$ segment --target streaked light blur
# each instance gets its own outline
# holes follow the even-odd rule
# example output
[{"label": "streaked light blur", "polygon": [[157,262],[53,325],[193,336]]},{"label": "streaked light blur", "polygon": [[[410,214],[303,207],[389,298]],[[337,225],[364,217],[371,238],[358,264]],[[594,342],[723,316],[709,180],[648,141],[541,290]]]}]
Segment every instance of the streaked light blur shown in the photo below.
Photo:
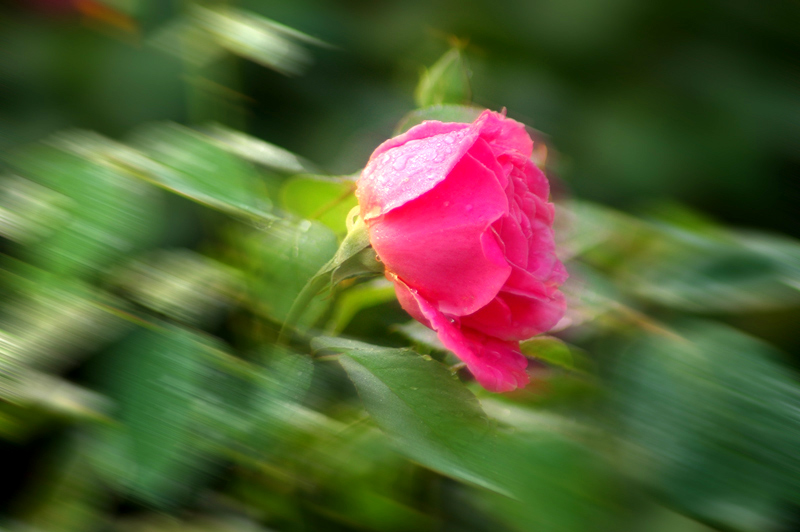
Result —
[{"label": "streaked light blur", "polygon": [[[395,3],[237,0],[15,0],[0,7],[0,526],[9,532],[358,531],[786,532],[800,528],[800,328],[800,185],[800,114],[797,63],[800,8],[796,2],[475,1],[413,0]],[[297,313],[297,297],[334,256],[347,231],[356,176],[377,144],[424,119],[460,120],[476,113],[470,105],[501,110],[532,127],[535,163],[546,168],[556,204],[559,253],[570,269],[568,314],[551,333],[523,342],[533,379],[527,389],[499,396],[479,388],[433,333],[400,310],[391,283],[355,262]]]}]

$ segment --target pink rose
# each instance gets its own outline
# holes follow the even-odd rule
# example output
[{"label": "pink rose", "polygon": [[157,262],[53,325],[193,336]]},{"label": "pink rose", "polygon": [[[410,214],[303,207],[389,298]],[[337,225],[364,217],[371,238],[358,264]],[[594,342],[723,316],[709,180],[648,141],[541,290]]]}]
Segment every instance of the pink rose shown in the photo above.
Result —
[{"label": "pink rose", "polygon": [[565,313],[565,300],[558,288],[568,276],[565,269],[556,256],[552,226],[555,207],[548,202],[549,184],[543,173],[529,160],[534,144],[522,125],[500,114],[486,110],[471,124],[427,121],[380,145],[373,153],[358,182],[357,194],[372,246],[386,268],[386,277],[393,281],[400,304],[415,319],[436,331],[442,343],[464,362],[480,384],[490,391],[509,391],[528,384],[527,358],[520,353],[519,341],[551,329]]}]

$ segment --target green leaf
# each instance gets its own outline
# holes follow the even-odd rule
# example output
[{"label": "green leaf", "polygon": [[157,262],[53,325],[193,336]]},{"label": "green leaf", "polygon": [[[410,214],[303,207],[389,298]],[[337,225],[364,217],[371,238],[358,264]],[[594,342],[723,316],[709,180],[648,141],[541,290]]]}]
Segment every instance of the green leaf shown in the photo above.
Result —
[{"label": "green leaf", "polygon": [[111,142],[96,135],[79,131],[64,133],[52,138],[48,144],[37,144],[10,155],[10,163],[23,175],[58,193],[60,197],[48,195],[45,201],[53,201],[52,207],[61,211],[58,216],[38,221],[53,224],[40,230],[44,237],[30,250],[32,262],[57,273],[75,275],[87,275],[106,268],[128,254],[136,252],[154,239],[160,216],[158,199],[150,188],[102,161],[93,149]]},{"label": "green leaf", "polygon": [[497,509],[499,517],[512,523],[526,523],[519,529],[579,532],[587,530],[609,530],[609,493],[613,493],[614,481],[607,470],[592,453],[558,434],[542,430],[526,434],[511,434],[500,431],[485,415],[473,394],[456,379],[446,367],[430,359],[405,350],[383,348],[334,339],[318,338],[315,346],[341,351],[339,360],[356,386],[367,410],[374,421],[394,442],[399,451],[428,468],[475,486],[488,489],[492,508]]},{"label": "green leaf", "polygon": [[602,205],[586,201],[572,200],[558,203],[556,207],[558,214],[555,221],[555,232],[560,259],[565,260],[582,256],[599,248],[604,257],[610,255],[617,260],[624,260],[634,252],[636,243],[644,232],[646,238],[652,238],[653,231],[642,221]]},{"label": "green leaf", "polygon": [[[307,284],[336,253],[338,241],[334,233],[320,222],[302,221],[296,224],[277,223],[263,230],[253,233],[244,240],[245,257],[249,262],[246,268],[251,277],[256,298],[255,303],[259,311],[280,323],[285,322],[288,318],[293,305]],[[313,298],[318,294],[317,290],[310,293],[300,324],[307,325],[313,323],[322,314],[328,302],[320,298]]]},{"label": "green leaf", "polygon": [[783,236],[764,233],[731,231],[690,212],[672,207],[660,215],[668,217],[668,222],[645,222],[591,202],[571,201],[562,205],[556,234],[562,236],[558,245],[563,259],[578,256],[585,261],[611,272],[619,286],[640,298],[685,311],[708,313],[742,313],[800,306],[800,242]]},{"label": "green leaf", "polygon": [[687,311],[713,313],[717,312],[738,313],[800,306],[800,242],[775,235],[753,233],[739,234],[721,231],[715,234],[698,233],[676,228],[666,228],[659,239],[653,239],[640,253],[629,258],[621,273],[621,281],[638,296],[665,305]]},{"label": "green leaf", "polygon": [[332,259],[325,264],[320,269],[306,284],[298,294],[285,318],[278,342],[282,343],[286,340],[289,332],[307,312],[308,307],[316,296],[325,289],[329,289],[337,283],[345,279],[362,275],[374,275],[383,271],[383,266],[377,259],[376,255],[370,248],[369,236],[366,225],[361,217],[357,216],[350,226],[347,234]]},{"label": "green leaf", "polygon": [[380,349],[378,346],[344,337],[338,336],[315,336],[310,343],[312,350],[314,354],[327,353],[340,353],[347,352],[351,350],[363,350]]},{"label": "green leaf", "polygon": [[579,350],[570,346],[556,337],[544,335],[532,338],[528,340],[521,342],[520,347],[523,354],[542,361],[550,365],[573,371],[585,371],[591,368],[591,361]]},{"label": "green leaf", "polygon": [[397,331],[417,345],[423,346],[430,350],[439,351],[446,351],[446,348],[439,339],[437,333],[431,329],[414,320],[402,324],[394,326],[393,329]]},{"label": "green leaf", "polygon": [[69,201],[67,197],[47,187],[40,185],[35,182],[16,175],[0,176],[0,236],[28,245],[34,244],[54,231],[69,217]]},{"label": "green leaf", "polygon": [[503,493],[508,493],[487,470],[490,466],[484,453],[495,446],[496,435],[474,395],[466,389],[448,369],[432,359],[404,350],[373,347],[365,349],[349,349],[338,359],[353,380],[370,415],[382,430],[389,434],[403,453],[433,469],[463,481]]},{"label": "green leaf", "polygon": [[310,386],[314,368],[313,362],[309,356],[288,352],[274,346],[270,351],[266,364],[256,374],[254,394],[248,405],[249,430],[254,447],[264,450],[268,446],[273,446],[283,440],[290,438],[294,430],[292,426],[300,408],[299,404],[305,396]]},{"label": "green leaf", "polygon": [[[36,371],[22,370],[15,375],[17,381],[13,389],[0,389],[0,396],[6,399],[13,399],[15,405],[42,412],[62,420],[77,421],[98,421],[107,422],[110,405],[106,397],[74,384],[64,379]],[[1,388],[7,388],[5,382]]]},{"label": "green leaf", "polygon": [[[0,324],[0,343],[7,346],[0,357],[0,381],[4,381],[21,371],[32,369],[50,373],[58,373],[72,366],[79,360],[117,337],[125,329],[125,323],[109,311],[118,301],[87,284],[36,269],[26,265],[15,272],[0,269],[13,292],[7,295],[7,303],[14,312],[6,312]],[[0,396],[14,395],[14,383],[0,384]]]},{"label": "green leaf", "polygon": [[231,52],[288,75],[301,73],[311,60],[311,56],[300,43],[307,43],[319,46],[327,46],[324,42],[266,18],[244,10],[226,9],[210,9],[193,4],[191,13],[194,23],[208,32],[219,45]]},{"label": "green leaf", "polygon": [[239,280],[234,271],[210,259],[186,250],[176,250],[172,251],[160,250],[118,271],[114,282],[122,288],[130,299],[161,314],[186,323],[197,324],[216,314],[232,301]]},{"label": "green leaf", "polygon": [[289,174],[307,174],[315,172],[316,168],[312,163],[285,149],[257,138],[248,135],[244,133],[216,124],[209,129],[209,134],[219,141],[223,147],[240,158],[279,172]]},{"label": "green leaf", "polygon": [[618,496],[622,487],[621,483],[593,451],[566,439],[554,432],[541,430],[526,436],[522,434],[507,436],[497,453],[487,458],[496,472],[513,490],[514,497],[504,497],[495,492],[485,491],[478,494],[484,501],[486,510],[495,514],[498,519],[520,532],[539,530],[551,532],[617,532],[626,528],[619,518]]},{"label": "green leaf", "polygon": [[325,224],[338,234],[343,234],[347,232],[346,219],[348,214],[358,203],[355,194],[355,184],[352,180],[327,178],[322,176],[299,176],[287,180],[281,189],[280,195],[282,207],[290,212],[307,219],[315,219]]},{"label": "green leaf", "polygon": [[563,342],[557,338],[546,336],[540,336],[524,341],[519,345],[523,354],[537,358],[550,364],[569,369],[574,369],[575,366],[572,354],[568,346]]},{"label": "green leaf", "polygon": [[121,151],[115,154],[127,167],[138,175],[166,189],[213,208],[233,214],[270,220],[274,218],[269,213],[270,203],[259,182],[254,170],[251,166],[218,145],[215,139],[179,125],[167,123],[149,126],[139,131],[133,139],[133,144],[139,147],[148,157],[143,156],[133,150]]},{"label": "green leaf", "polygon": [[163,52],[177,57],[187,63],[197,67],[202,67],[218,60],[226,54],[226,50],[213,39],[208,39],[208,32],[189,17],[181,17],[166,24],[147,39],[147,44]]},{"label": "green leaf", "polygon": [[395,130],[394,134],[398,135],[425,121],[434,120],[444,122],[450,122],[471,123],[485,110],[483,108],[461,105],[435,105],[426,108],[413,111],[407,114],[399,123]]},{"label": "green leaf", "polygon": [[259,397],[255,402],[264,404],[277,402],[294,403],[301,402],[310,386],[314,368],[312,360],[309,356],[288,352],[273,346],[268,356],[265,366],[260,373]]},{"label": "green leaf", "polygon": [[630,446],[629,467],[636,476],[683,512],[723,528],[745,532],[769,529],[784,520],[783,511],[788,503],[797,502],[800,494],[800,462],[796,451],[800,446],[800,389],[788,370],[777,363],[778,354],[768,345],[724,326],[702,322],[690,322],[676,329],[682,337],[652,335],[634,343],[618,362],[612,387],[617,394],[617,405]]},{"label": "green leaf", "polygon": [[431,68],[424,71],[415,92],[415,101],[418,107],[422,108],[434,105],[449,104],[461,104],[470,100],[471,94],[469,79],[469,73],[462,52],[459,48],[452,48],[441,57]]},{"label": "green leaf", "polygon": [[188,496],[190,487],[197,485],[210,465],[203,443],[208,439],[207,431],[197,425],[198,416],[195,410],[198,398],[204,396],[202,385],[207,371],[204,361],[206,351],[211,347],[206,340],[187,330],[169,326],[142,330],[122,346],[106,363],[102,377],[108,388],[108,394],[119,406],[119,419],[123,425],[103,429],[97,455],[99,469],[132,495],[150,504],[163,507],[178,503]]},{"label": "green leaf", "polygon": [[346,290],[338,297],[330,319],[326,327],[327,331],[331,333],[341,333],[356,315],[359,311],[396,299],[394,288],[388,281],[381,279],[357,285]]}]

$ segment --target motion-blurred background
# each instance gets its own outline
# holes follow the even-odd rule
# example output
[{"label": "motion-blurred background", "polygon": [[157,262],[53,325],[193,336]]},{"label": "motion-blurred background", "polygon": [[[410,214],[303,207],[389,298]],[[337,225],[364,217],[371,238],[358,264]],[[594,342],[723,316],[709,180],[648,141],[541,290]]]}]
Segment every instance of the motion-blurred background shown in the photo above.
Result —
[{"label": "motion-blurred background", "polygon": [[[187,66],[175,31],[167,38],[186,6],[181,1],[111,0],[17,0],[3,10],[3,147],[34,140],[63,127],[82,127],[119,138],[148,120],[215,120],[242,126],[249,132],[301,154],[335,174],[359,170],[376,144],[391,134],[394,124],[413,106],[412,95],[421,68],[439,59],[452,36],[466,41],[475,103],[492,108],[508,108],[511,115],[548,134],[564,158],[560,175],[576,195],[628,208],[644,207],[665,199],[677,199],[723,220],[742,225],[776,229],[798,234],[796,173],[798,158],[798,3],[788,0],[769,2],[639,2],[627,0],[543,2],[349,1],[334,2],[241,0],[233,4],[319,38],[332,46],[311,48],[286,66],[290,77],[245,59],[220,62],[213,42],[184,43],[201,67]],[[217,103],[218,109],[191,112],[187,84]],[[232,25],[226,38],[243,40],[236,45],[257,55],[260,42],[249,43],[242,29]]]},{"label": "motion-blurred background", "polygon": [[[794,1],[422,0],[379,2],[364,0],[6,0],[0,7],[0,224],[2,259],[0,349],[0,526],[13,530],[486,530],[777,531],[797,529],[800,497],[800,394],[796,374],[800,344],[800,183],[800,4]],[[362,383],[300,338],[288,349],[275,347],[276,334],[301,286],[334,254],[353,198],[352,176],[411,110],[431,104],[468,104],[500,110],[537,130],[560,213],[562,252],[573,275],[571,313],[562,330],[530,344],[527,352],[544,360],[538,386],[503,399],[473,388],[493,430],[516,435],[492,474],[492,453],[463,454],[475,434],[457,422],[442,434],[430,428],[454,412],[415,411],[427,430],[372,408]],[[342,334],[377,346],[410,346],[445,363],[453,361],[402,312],[379,279],[354,282],[314,302],[303,325],[331,337]],[[455,90],[417,88],[425,68]],[[409,385],[378,373],[374,376],[391,390]],[[430,67],[452,49],[456,66]],[[460,383],[441,403],[465,401]],[[441,119],[442,107],[414,115]]]}]

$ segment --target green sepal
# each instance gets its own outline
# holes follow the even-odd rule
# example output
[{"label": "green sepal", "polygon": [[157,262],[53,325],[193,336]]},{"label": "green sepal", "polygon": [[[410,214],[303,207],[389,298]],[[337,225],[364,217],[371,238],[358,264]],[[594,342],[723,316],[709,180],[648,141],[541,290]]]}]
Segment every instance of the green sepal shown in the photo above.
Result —
[{"label": "green sepal", "polygon": [[346,279],[363,276],[382,274],[385,269],[370,246],[369,236],[366,225],[358,213],[359,208],[355,207],[348,216],[348,232],[333,258],[320,269],[308,282],[297,296],[281,329],[278,342],[285,343],[288,338],[289,333],[299,321],[311,300],[322,291],[330,289],[337,284]]}]

